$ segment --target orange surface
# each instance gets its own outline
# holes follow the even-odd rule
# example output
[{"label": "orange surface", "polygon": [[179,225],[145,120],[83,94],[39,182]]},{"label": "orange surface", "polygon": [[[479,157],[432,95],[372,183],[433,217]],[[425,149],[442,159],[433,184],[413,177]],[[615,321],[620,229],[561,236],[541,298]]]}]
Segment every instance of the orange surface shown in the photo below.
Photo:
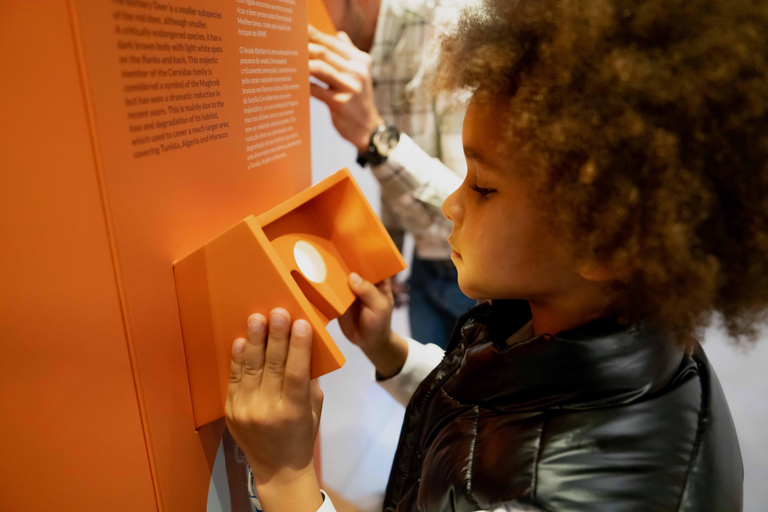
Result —
[{"label": "orange surface", "polygon": [[[330,320],[343,314],[355,299],[347,283],[349,272],[356,271],[367,280],[378,282],[404,269],[406,264],[380,221],[368,204],[348,170],[344,169],[258,217],[250,216],[174,265],[188,372],[196,427],[200,427],[223,416],[228,383],[232,340],[246,335],[246,317],[257,311],[267,315],[273,307],[285,307],[294,319],[305,318],[313,327],[312,377],[316,378],[340,367],[345,360],[324,327]],[[323,257],[328,273],[321,282],[314,282],[304,276],[294,256],[294,247],[298,241],[311,243]]]},{"label": "orange surface", "polygon": [[336,29],[327,10],[323,0],[307,0],[308,21],[311,25],[325,33],[332,35],[337,33]]},{"label": "orange surface", "polygon": [[131,512],[157,509],[112,257],[111,242],[103,209],[87,113],[66,2],[4,2],[0,16],[0,47],[6,49],[0,83],[4,106],[0,142],[0,240],[0,417],[2,421],[0,448],[1,511],[9,512],[113,510]]},{"label": "orange surface", "polygon": [[[3,420],[0,511],[62,510],[205,511],[210,474],[223,426],[221,420],[196,431],[171,264],[250,214],[259,214],[310,185],[306,9],[300,1],[291,14],[291,30],[272,30],[269,37],[244,36],[239,32],[237,2],[194,0],[183,7],[222,13],[222,17],[153,11],[166,2],[75,0],[3,3],[0,19],[0,45],[6,50],[0,87],[4,100],[0,186],[0,233],[2,237],[0,295],[0,408]],[[157,29],[221,36],[216,61],[205,64],[219,85],[185,92],[218,90],[218,119],[228,122],[227,137],[138,158],[130,127],[129,114],[138,112],[124,86],[137,81],[124,73],[152,69],[176,72],[190,64],[156,63],[152,59],[185,54],[183,50],[123,50],[118,47],[119,38],[133,43],[158,41],[144,32],[153,22]],[[244,109],[242,47],[291,52],[259,57],[287,61],[263,66],[294,68],[291,89],[282,91],[298,101],[290,120],[300,142],[285,150],[285,157],[250,168]],[[206,28],[168,26],[168,16],[204,23]],[[137,14],[148,5],[143,21],[120,22],[118,10]],[[130,35],[118,35],[115,27],[132,25],[136,28]],[[133,68],[120,60],[130,54],[141,61]],[[171,118],[163,113],[146,124]]]}]

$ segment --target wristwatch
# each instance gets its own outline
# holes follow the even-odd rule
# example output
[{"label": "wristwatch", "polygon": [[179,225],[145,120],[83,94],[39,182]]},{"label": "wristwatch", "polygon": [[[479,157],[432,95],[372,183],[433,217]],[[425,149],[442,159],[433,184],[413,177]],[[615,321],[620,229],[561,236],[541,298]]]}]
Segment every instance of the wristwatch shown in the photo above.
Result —
[{"label": "wristwatch", "polygon": [[357,163],[362,167],[368,164],[373,166],[383,164],[397,145],[400,138],[400,131],[395,127],[390,125],[382,124],[375,128],[370,136],[368,150],[357,157]]}]

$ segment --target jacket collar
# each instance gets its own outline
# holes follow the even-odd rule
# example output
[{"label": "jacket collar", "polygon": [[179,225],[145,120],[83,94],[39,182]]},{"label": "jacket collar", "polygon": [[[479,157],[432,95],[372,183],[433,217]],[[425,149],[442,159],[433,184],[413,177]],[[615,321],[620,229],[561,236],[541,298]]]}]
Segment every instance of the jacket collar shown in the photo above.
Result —
[{"label": "jacket collar", "polygon": [[658,392],[676,378],[684,378],[695,371],[695,365],[680,347],[643,325],[621,326],[612,318],[598,320],[554,336],[544,335],[507,345],[506,340],[530,319],[530,311],[525,301],[495,301],[475,307],[464,318],[463,326],[456,334],[449,349],[465,350],[461,365],[445,385],[446,392],[460,402],[478,404],[503,410],[533,411],[548,408],[589,409],[633,402]]}]

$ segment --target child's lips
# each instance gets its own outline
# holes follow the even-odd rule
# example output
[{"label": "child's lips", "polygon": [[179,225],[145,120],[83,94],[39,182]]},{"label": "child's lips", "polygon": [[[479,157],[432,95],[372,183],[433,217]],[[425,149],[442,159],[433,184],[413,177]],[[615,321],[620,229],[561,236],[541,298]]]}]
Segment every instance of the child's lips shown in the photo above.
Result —
[{"label": "child's lips", "polygon": [[452,249],[451,257],[452,259],[455,258],[461,259],[461,254],[453,248],[453,245],[449,236],[449,239],[447,240]]}]

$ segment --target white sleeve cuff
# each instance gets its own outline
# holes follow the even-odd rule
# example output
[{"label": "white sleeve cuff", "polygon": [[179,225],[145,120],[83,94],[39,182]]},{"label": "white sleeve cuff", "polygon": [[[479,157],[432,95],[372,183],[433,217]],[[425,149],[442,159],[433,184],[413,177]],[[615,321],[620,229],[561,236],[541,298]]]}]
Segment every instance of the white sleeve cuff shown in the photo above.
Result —
[{"label": "white sleeve cuff", "polygon": [[[262,506],[257,497],[253,480],[253,475],[249,464],[247,467],[248,489],[249,497],[251,504],[257,512],[263,512]],[[317,512],[337,512],[329,496],[321,488],[321,492],[323,499],[323,503]]]},{"label": "white sleeve cuff", "polygon": [[393,398],[405,407],[418,386],[422,381],[442,360],[445,352],[438,346],[434,344],[423,344],[410,338],[406,338],[408,345],[408,354],[404,365],[398,374],[388,379],[377,381],[380,386],[390,394]]},{"label": "white sleeve cuff", "polygon": [[330,497],[324,492],[326,491],[320,490],[323,497],[323,503],[321,507],[316,512],[336,512],[335,508],[331,501]]}]

